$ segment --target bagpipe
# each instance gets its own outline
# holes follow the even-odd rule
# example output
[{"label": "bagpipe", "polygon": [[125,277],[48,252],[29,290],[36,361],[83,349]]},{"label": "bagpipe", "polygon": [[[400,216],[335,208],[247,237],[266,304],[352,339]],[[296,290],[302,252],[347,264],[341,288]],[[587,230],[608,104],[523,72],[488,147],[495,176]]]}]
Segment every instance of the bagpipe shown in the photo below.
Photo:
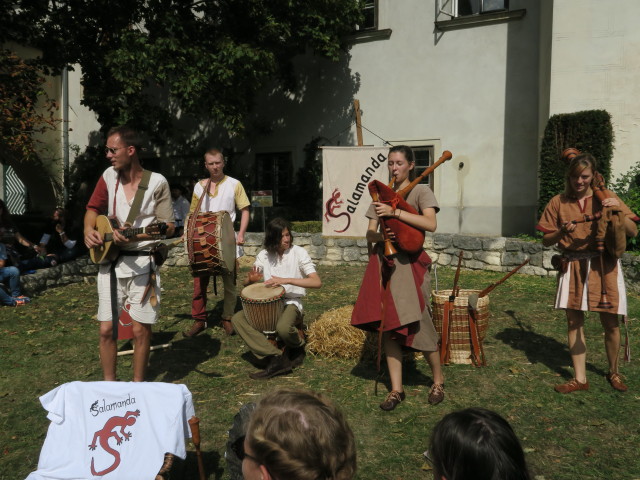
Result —
[{"label": "bagpipe", "polygon": [[[611,308],[612,304],[608,299],[605,281],[604,262],[604,254],[606,250],[612,258],[619,259],[626,250],[626,242],[625,215],[619,207],[607,206],[603,205],[604,200],[611,197],[615,197],[614,193],[605,188],[604,177],[598,172],[593,170],[593,178],[591,186],[594,196],[602,207],[602,212],[596,212],[592,215],[584,215],[584,219],[573,220],[567,223],[580,223],[592,221],[598,221],[595,238],[596,248],[599,255],[601,274],[601,297],[597,307],[605,309]],[[562,153],[562,159],[568,163],[581,152],[574,148],[567,148]]]},{"label": "bagpipe", "polygon": [[[422,250],[425,237],[424,231],[416,228],[395,217],[380,217],[379,219],[385,244],[384,255],[388,257],[397,254],[396,244],[399,249],[408,253],[416,253]],[[377,180],[372,181],[368,185],[369,191],[374,202],[380,202],[391,206],[394,210],[399,209],[414,214],[419,213],[410,205],[405,200],[412,189],[439,166],[446,161],[452,158],[452,152],[445,150],[439,160],[429,167],[404,188],[396,192],[392,188],[394,179],[387,185]],[[395,240],[390,239],[387,228],[395,234]]]}]

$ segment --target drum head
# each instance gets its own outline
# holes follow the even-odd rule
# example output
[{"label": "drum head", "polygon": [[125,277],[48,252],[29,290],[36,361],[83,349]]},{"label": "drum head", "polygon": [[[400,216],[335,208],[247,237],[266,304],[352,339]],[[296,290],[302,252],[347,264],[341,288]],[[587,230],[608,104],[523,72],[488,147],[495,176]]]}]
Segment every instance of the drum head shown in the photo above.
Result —
[{"label": "drum head", "polygon": [[228,212],[220,212],[222,215],[220,221],[221,222],[220,231],[221,239],[220,237],[221,252],[225,265],[228,271],[232,273],[235,269],[236,251],[236,239],[232,221]]},{"label": "drum head", "polygon": [[241,292],[241,296],[247,299],[258,301],[261,300],[266,300],[276,298],[280,296],[284,293],[284,287],[280,286],[274,287],[269,287],[262,283],[255,283],[243,288]]}]

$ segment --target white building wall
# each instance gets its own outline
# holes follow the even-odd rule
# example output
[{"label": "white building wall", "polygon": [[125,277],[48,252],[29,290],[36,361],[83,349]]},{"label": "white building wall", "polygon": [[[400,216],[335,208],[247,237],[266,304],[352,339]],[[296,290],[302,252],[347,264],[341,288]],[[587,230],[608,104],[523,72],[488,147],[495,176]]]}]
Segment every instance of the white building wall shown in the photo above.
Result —
[{"label": "white building wall", "polygon": [[[305,95],[296,102],[265,103],[262,112],[281,112],[277,128],[266,138],[257,138],[251,150],[258,152],[277,146],[293,146],[300,159],[302,148],[315,134],[331,139],[330,145],[356,145],[355,126],[347,134],[335,136],[352,122],[352,99],[360,99],[364,144],[378,146],[386,140],[392,143],[434,144],[436,158],[447,148],[455,157],[436,171],[434,183],[441,210],[438,216],[438,231],[448,233],[509,234],[532,230],[535,223],[535,206],[537,195],[539,20],[539,3],[511,0],[511,9],[527,8],[526,17],[501,23],[476,25],[443,32],[435,31],[436,3],[419,0],[380,0],[379,29],[391,28],[391,37],[356,44],[351,48],[348,63],[336,66],[307,56],[297,63],[305,86]],[[348,75],[356,77],[355,84],[337,80]]]},{"label": "white building wall", "polygon": [[551,70],[550,114],[567,113],[590,109],[604,109],[611,114],[615,137],[615,147],[612,165],[614,177],[626,171],[640,159],[640,32],[637,25],[640,14],[640,3],[636,0],[564,0],[554,2],[553,23],[553,40]]},{"label": "white building wall", "polygon": [[[69,142],[72,147],[78,146],[80,152],[85,151],[86,147],[92,144],[93,137],[100,131],[100,125],[94,112],[81,104],[83,96],[83,89],[81,83],[81,72],[80,67],[76,65],[74,70],[69,72]],[[72,163],[75,157],[73,150],[70,154],[70,162]],[[108,166],[105,159],[104,168]]]}]

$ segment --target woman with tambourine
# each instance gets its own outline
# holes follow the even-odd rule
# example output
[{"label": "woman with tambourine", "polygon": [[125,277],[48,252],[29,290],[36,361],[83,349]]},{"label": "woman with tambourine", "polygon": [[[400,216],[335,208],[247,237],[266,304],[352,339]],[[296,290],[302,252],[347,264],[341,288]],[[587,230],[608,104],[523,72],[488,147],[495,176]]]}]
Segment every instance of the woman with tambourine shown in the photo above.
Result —
[{"label": "woman with tambourine", "polygon": [[[444,380],[438,353],[438,338],[429,309],[431,259],[422,248],[420,241],[416,252],[409,252],[400,248],[399,237],[404,235],[403,230],[417,230],[424,241],[424,231],[434,232],[437,226],[436,215],[439,209],[435,196],[427,185],[418,184],[403,198],[411,208],[407,210],[395,207],[396,201],[374,201],[378,198],[372,193],[374,200],[366,214],[369,221],[366,240],[375,244],[362,283],[350,324],[362,329],[382,332],[382,339],[391,381],[391,391],[379,407],[386,411],[392,410],[405,399],[402,378],[402,348],[407,347],[413,350],[422,351],[431,368],[434,382],[428,396],[429,403],[436,404],[444,400]],[[409,146],[394,146],[389,151],[388,164],[389,173],[393,178],[391,189],[397,193],[406,189],[415,175],[415,162],[413,152]],[[385,240],[395,244],[398,249],[392,254],[385,254],[383,244]],[[393,222],[400,227],[395,232],[387,225]],[[384,226],[378,231],[379,224]]]},{"label": "woman with tambourine", "polygon": [[639,219],[614,193],[604,189],[602,184],[594,183],[594,178],[602,178],[597,172],[596,160],[591,154],[585,153],[576,154],[575,150],[564,155],[570,161],[565,181],[565,191],[549,201],[536,228],[543,233],[543,245],[548,246],[556,245],[563,252],[557,264],[559,271],[555,308],[565,310],[568,324],[568,344],[574,370],[574,378],[553,388],[563,394],[590,389],[586,376],[586,346],[584,330],[584,311],[598,312],[604,331],[605,348],[609,364],[608,381],[615,390],[626,392],[627,388],[618,371],[618,360],[620,348],[619,316],[627,313],[626,292],[619,259],[604,249],[604,240],[599,232],[601,227],[600,219],[607,214],[607,210],[620,212],[621,219],[620,228],[629,236],[638,235],[635,223]]}]

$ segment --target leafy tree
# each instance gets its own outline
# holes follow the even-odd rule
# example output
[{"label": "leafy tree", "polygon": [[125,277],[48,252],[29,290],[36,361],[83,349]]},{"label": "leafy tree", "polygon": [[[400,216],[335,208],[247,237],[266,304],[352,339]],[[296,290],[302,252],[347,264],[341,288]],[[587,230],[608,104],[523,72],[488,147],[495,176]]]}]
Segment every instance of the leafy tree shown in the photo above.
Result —
[{"label": "leafy tree", "polygon": [[[640,163],[635,163],[627,172],[620,175],[614,179],[609,186],[634,213],[640,213]],[[628,248],[636,251],[640,250],[640,238],[634,237],[628,239]]]},{"label": "leafy tree", "polygon": [[54,112],[57,108],[57,104],[47,97],[44,87],[45,80],[36,67],[20,58],[17,54],[7,49],[0,49],[0,147],[2,151],[2,161],[10,163],[22,159],[35,159],[38,142],[37,137],[33,134],[42,133],[58,123],[54,116]]},{"label": "leafy tree", "polygon": [[39,48],[43,53],[41,65],[55,75],[66,65],[81,65],[84,94],[83,103],[95,112],[104,128],[116,124],[128,123],[154,135],[151,140],[161,144],[171,130],[174,134],[177,121],[189,118],[199,124],[206,119],[232,135],[240,133],[246,128],[246,116],[251,111],[257,95],[275,79],[287,90],[295,90],[291,59],[308,49],[327,58],[338,59],[344,38],[361,19],[360,0],[191,0],[113,0],[108,2],[95,0],[1,0],[6,27],[0,35],[1,40],[12,40]]},{"label": "leafy tree", "polygon": [[46,152],[46,144],[40,135],[56,127],[60,123],[55,113],[58,104],[48,96],[45,89],[45,79],[40,71],[31,61],[22,59],[15,52],[2,48],[0,52],[0,162],[12,166],[20,177],[31,187],[37,186],[37,188],[29,188],[31,199],[37,199],[48,205],[54,204],[56,195],[61,192],[61,181],[59,169],[45,165],[38,153]]}]

